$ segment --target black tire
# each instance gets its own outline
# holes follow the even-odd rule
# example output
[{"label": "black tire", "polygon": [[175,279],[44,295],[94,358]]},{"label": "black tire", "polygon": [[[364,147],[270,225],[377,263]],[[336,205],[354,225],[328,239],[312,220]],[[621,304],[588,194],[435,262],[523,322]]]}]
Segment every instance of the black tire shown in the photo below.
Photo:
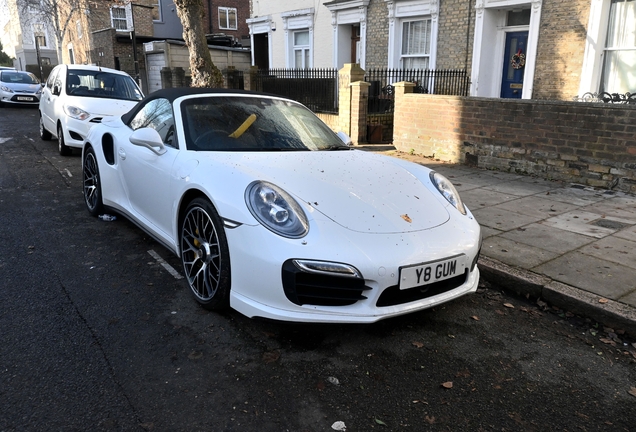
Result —
[{"label": "black tire", "polygon": [[83,193],[86,206],[90,214],[94,216],[97,216],[102,213],[104,209],[103,204],[99,171],[99,169],[94,151],[92,147],[87,147],[85,151],[82,163],[83,181]]},{"label": "black tire", "polygon": [[59,154],[63,156],[67,156],[71,154],[72,153],[72,149],[65,144],[63,130],[61,125],[58,125],[57,133],[58,141],[58,148]]},{"label": "black tire", "polygon": [[226,237],[222,221],[215,209],[208,200],[201,198],[196,198],[188,206],[180,223],[179,238],[183,269],[191,291],[198,303],[207,310],[221,310],[229,307],[230,281],[230,256]]},{"label": "black tire", "polygon": [[51,133],[47,130],[45,128],[43,122],[42,116],[40,114],[39,119],[39,128],[40,138],[43,140],[47,141],[51,139],[52,137]]}]

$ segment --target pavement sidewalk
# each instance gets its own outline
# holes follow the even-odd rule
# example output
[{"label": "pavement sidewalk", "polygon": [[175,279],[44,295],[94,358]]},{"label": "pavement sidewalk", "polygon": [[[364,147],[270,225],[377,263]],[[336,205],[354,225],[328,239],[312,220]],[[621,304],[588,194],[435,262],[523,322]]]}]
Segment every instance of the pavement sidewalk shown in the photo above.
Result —
[{"label": "pavement sidewalk", "polygon": [[479,266],[484,279],[521,295],[544,300],[552,305],[593,319],[603,324],[636,336],[636,196],[612,191],[592,188],[570,183],[546,180],[531,176],[486,170],[462,165],[443,163],[419,156],[398,152],[391,146],[369,146],[355,147],[406,159],[430,167],[449,178],[458,190],[463,201],[472,212],[482,227],[483,244]]}]

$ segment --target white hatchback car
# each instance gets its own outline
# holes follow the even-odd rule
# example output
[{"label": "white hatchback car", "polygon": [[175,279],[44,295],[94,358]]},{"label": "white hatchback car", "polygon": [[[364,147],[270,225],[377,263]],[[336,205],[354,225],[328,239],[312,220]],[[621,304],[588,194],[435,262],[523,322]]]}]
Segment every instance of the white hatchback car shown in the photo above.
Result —
[{"label": "white hatchback car", "polygon": [[60,155],[69,155],[73,147],[82,148],[84,140],[92,126],[101,122],[103,117],[124,114],[134,107],[143,97],[143,93],[131,76],[124,72],[99,66],[77,65],[58,65],[51,72],[43,89],[39,107],[40,121],[40,137],[44,140],[57,136]]}]

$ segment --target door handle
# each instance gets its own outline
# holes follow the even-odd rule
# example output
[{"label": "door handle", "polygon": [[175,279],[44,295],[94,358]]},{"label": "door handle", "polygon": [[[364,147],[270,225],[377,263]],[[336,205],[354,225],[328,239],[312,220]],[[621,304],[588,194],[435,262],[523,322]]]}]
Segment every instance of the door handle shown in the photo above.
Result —
[{"label": "door handle", "polygon": [[124,149],[120,147],[118,150],[118,154],[120,158],[120,159],[125,160],[126,158],[126,153]]}]

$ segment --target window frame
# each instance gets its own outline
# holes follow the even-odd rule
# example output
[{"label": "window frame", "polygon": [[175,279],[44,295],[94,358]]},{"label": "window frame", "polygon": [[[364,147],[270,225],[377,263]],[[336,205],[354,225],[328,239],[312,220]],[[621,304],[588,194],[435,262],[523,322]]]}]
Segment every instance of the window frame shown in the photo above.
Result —
[{"label": "window frame", "polygon": [[309,37],[306,54],[302,56],[305,70],[313,68],[314,57],[314,20],[315,12],[314,8],[307,8],[298,10],[288,11],[281,14],[283,20],[285,49],[285,67],[294,69],[296,62],[295,40],[294,36],[296,32],[301,32],[308,31]]},{"label": "window frame", "polygon": [[[426,59],[426,68],[416,68],[419,69],[430,69],[431,61],[432,29],[432,18],[429,16],[423,16],[421,17],[415,17],[404,19],[400,21],[400,38],[399,45],[400,49],[399,54],[399,63],[401,68],[407,69],[404,65],[406,59]],[[409,34],[412,30],[411,24],[421,22],[426,27],[423,33],[425,38],[424,45],[424,52],[410,53],[404,53],[405,47],[405,27],[409,24]],[[411,40],[410,35],[407,35],[406,39]]]},{"label": "window frame", "polygon": [[158,19],[155,19],[153,14],[153,21],[154,22],[163,22],[162,5],[162,0],[153,0],[153,2],[149,5],[152,6],[153,10],[157,10]]},{"label": "window frame", "polygon": [[[292,31],[292,56],[291,60],[292,64],[292,68],[299,69],[309,69],[310,60],[311,52],[311,45],[309,40],[310,34],[309,29],[300,29]],[[296,44],[296,36],[303,33],[307,33],[307,39],[308,39],[306,44]],[[301,65],[297,65],[296,56],[297,52],[301,52]]]},{"label": "window frame", "polygon": [[578,94],[579,98],[587,93],[598,93],[604,84],[602,83],[606,43],[607,39],[610,16],[611,0],[591,0],[589,18],[585,43],[585,48]]},{"label": "window frame", "polygon": [[[115,29],[116,31],[121,32],[127,32],[132,30],[132,27],[130,11],[130,4],[124,6],[118,6],[114,5],[110,7],[111,27]],[[113,11],[118,9],[118,11],[123,10],[124,12],[124,17],[115,17]],[[115,24],[116,20],[118,22],[125,21],[126,25],[126,28],[118,28]]]},{"label": "window frame", "polygon": [[[219,6],[217,9],[219,29],[222,30],[238,30],[238,13],[237,8],[229,7],[225,7]],[[225,26],[221,25],[221,11],[225,12]],[[234,28],[232,25],[230,17],[232,11],[234,15]]]},{"label": "window frame", "polygon": [[[151,128],[157,131],[160,135],[164,144],[174,148],[179,148],[176,133],[176,119],[173,105],[167,98],[158,98],[147,102],[128,122],[128,127],[134,131],[143,128]],[[156,128],[163,125],[164,127],[170,119],[173,124],[164,131]],[[153,118],[148,117],[148,112],[149,108],[153,110],[157,117]],[[159,111],[156,105],[161,105],[161,107],[168,107],[169,111]],[[169,133],[172,128],[172,134]]]},{"label": "window frame", "polygon": [[[612,34],[613,38],[610,38],[613,29],[610,25],[614,18],[624,18],[621,16],[612,16],[612,5],[620,0],[609,0],[609,9],[606,20],[605,40],[603,45],[601,62],[600,67],[600,77],[598,86],[599,92],[620,93],[624,93],[623,89],[618,89],[614,86],[608,86],[610,78],[606,76],[607,67],[611,67],[607,63],[613,60],[609,57],[614,57],[615,54],[627,51],[636,51],[636,40],[632,46],[624,45],[620,42],[611,46],[607,46],[612,42],[616,42],[617,34]],[[636,82],[634,88],[626,88],[628,83],[620,82],[620,86],[628,89],[625,91],[631,93],[636,92]],[[632,0],[621,0],[625,3],[629,2],[634,4],[632,6],[636,11],[636,1]],[[622,22],[616,22],[614,28],[621,27]],[[633,29],[628,29],[625,31],[630,31]],[[636,24],[632,23],[635,28]]]}]

